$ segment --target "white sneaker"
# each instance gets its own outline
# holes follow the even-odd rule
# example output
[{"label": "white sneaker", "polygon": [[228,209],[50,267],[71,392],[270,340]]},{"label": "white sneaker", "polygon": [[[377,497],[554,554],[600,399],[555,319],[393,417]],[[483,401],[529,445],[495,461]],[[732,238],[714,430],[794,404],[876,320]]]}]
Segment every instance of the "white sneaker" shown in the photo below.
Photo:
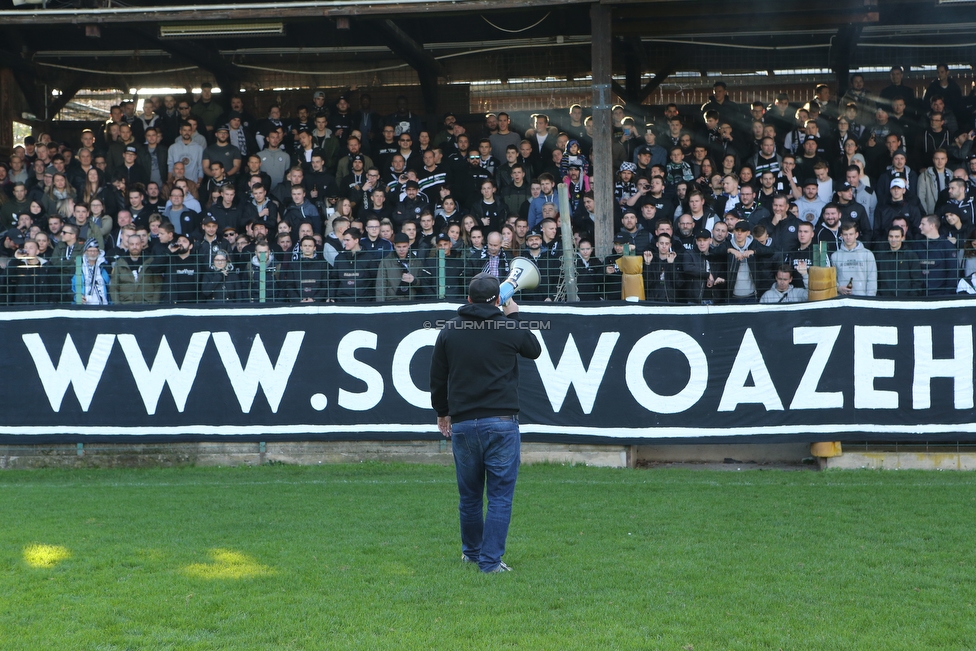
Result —
[{"label": "white sneaker", "polygon": [[503,562],[500,562],[498,566],[493,569],[486,572],[487,573],[494,573],[507,572],[512,571],[512,568]]}]

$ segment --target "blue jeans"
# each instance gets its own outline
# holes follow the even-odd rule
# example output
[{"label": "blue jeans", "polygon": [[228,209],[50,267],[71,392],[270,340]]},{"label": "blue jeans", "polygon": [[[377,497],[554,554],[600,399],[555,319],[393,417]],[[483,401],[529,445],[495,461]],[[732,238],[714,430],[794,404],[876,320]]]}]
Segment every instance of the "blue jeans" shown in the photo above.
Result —
[{"label": "blue jeans", "polygon": [[[513,496],[520,462],[520,434],[517,420],[511,417],[493,417],[452,423],[452,447],[460,496],[459,507],[462,550],[465,556],[477,562],[481,571],[487,572],[496,568],[502,560],[511,516]],[[486,482],[488,506],[486,515],[482,507]]]}]

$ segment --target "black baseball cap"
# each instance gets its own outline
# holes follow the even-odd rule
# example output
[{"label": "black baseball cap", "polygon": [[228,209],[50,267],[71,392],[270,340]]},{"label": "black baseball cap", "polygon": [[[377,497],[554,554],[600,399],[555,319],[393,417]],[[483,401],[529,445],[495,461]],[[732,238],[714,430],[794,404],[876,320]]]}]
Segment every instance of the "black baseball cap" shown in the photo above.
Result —
[{"label": "black baseball cap", "polygon": [[499,294],[500,284],[497,278],[487,273],[482,272],[476,275],[469,284],[468,293],[468,297],[472,303],[493,303]]}]

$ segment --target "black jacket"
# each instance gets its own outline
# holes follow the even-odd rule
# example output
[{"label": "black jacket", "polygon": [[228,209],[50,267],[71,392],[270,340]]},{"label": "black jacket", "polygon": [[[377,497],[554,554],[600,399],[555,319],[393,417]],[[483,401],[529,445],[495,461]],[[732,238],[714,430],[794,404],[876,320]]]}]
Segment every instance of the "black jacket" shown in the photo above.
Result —
[{"label": "black jacket", "polygon": [[904,244],[898,251],[893,251],[888,247],[881,248],[874,252],[877,270],[877,296],[918,296],[922,294],[923,284],[923,277],[918,256]]},{"label": "black jacket", "polygon": [[710,252],[703,254],[696,248],[684,255],[681,261],[681,269],[685,280],[684,289],[685,297],[689,303],[701,305],[708,302],[717,303],[722,301],[726,295],[727,283],[721,283],[708,287],[708,279],[710,275],[714,279],[720,278],[727,282],[727,253],[723,252],[714,255]]},{"label": "black jacket", "polygon": [[284,272],[288,299],[292,301],[299,302],[305,299],[311,299],[316,302],[324,302],[330,298],[331,269],[328,263],[316,251],[315,258],[307,258],[303,257],[286,263]]},{"label": "black jacket", "polygon": [[605,289],[605,266],[601,260],[595,256],[591,257],[586,264],[578,253],[575,258],[577,278],[577,293],[580,301],[590,301],[603,300]]},{"label": "black jacket", "polygon": [[[451,416],[453,422],[518,414],[519,355],[536,360],[541,354],[541,342],[527,329],[506,327],[502,322],[511,319],[518,320],[517,314],[507,318],[496,306],[484,303],[462,305],[458,310],[458,316],[451,320],[438,334],[432,355],[430,375],[431,404],[438,416]],[[489,327],[474,328],[462,326],[466,322],[482,323]]]},{"label": "black jacket", "polygon": [[242,291],[242,284],[239,272],[235,269],[230,269],[226,275],[214,269],[210,269],[202,274],[200,282],[200,299],[204,302],[236,302],[240,300]]},{"label": "black jacket", "polygon": [[681,273],[683,253],[678,251],[674,262],[669,263],[665,260],[660,259],[656,253],[652,262],[644,265],[643,270],[646,297],[647,301],[674,303],[678,302],[685,280]]},{"label": "black jacket", "polygon": [[373,252],[361,251],[356,252],[340,251],[335,260],[331,283],[332,287],[331,297],[340,302],[375,302],[374,285],[378,261]]}]

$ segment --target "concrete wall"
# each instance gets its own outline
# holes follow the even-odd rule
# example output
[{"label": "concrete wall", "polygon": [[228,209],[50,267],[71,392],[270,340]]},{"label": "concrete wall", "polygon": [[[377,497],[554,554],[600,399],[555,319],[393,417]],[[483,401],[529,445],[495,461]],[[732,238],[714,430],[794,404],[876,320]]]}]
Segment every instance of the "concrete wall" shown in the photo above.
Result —
[{"label": "concrete wall", "polygon": [[[261,465],[274,463],[307,465],[369,461],[449,465],[453,463],[450,441],[402,441],[245,443],[89,444],[80,447],[76,444],[25,446],[0,444],[0,469],[149,467]],[[701,464],[703,468],[716,464],[740,466],[744,464],[795,466],[812,464],[809,444],[739,445],[646,445],[638,446],[523,443],[522,463],[560,463],[619,468],[663,464]],[[836,457],[817,460],[821,469],[887,469],[976,470],[976,451],[933,452],[852,451]]]},{"label": "concrete wall", "polygon": [[[278,442],[261,443],[237,442],[146,444],[86,444],[80,447],[76,444],[21,446],[14,445],[0,446],[0,468],[79,467],[156,467],[204,465],[258,465],[273,463],[309,465],[327,463],[353,463],[364,461],[419,463],[450,465],[453,461],[449,440],[436,441]],[[731,462],[769,464],[798,464],[810,456],[809,444],[757,445],[662,445],[644,446],[523,443],[522,458],[524,463],[566,463],[605,467],[631,467],[653,463],[714,463]]]}]

